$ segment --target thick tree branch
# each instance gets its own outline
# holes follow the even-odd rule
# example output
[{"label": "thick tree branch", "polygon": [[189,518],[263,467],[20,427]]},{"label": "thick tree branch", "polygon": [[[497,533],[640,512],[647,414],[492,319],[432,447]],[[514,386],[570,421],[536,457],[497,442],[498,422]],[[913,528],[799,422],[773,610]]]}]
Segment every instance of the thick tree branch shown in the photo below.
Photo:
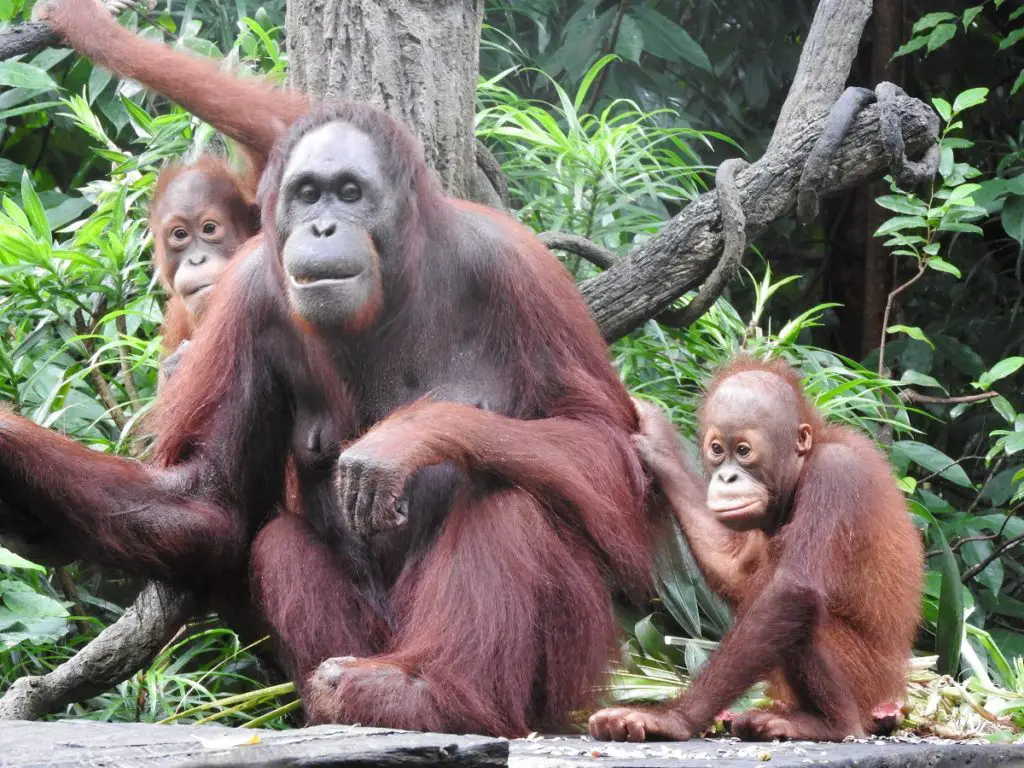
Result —
[{"label": "thick tree branch", "polygon": [[[745,233],[748,242],[793,208],[803,170],[823,131],[828,114],[843,91],[863,28],[871,10],[871,0],[821,0],[789,95],[766,154],[735,177],[746,222]],[[697,199],[666,224],[660,233],[603,273],[583,283],[580,288],[607,340],[616,339],[663,312],[676,298],[699,285],[719,262],[723,246],[722,226],[717,193],[708,192]],[[872,104],[858,113],[821,183],[820,192],[825,195],[851,188],[889,169],[891,148],[883,145],[878,104]],[[896,93],[887,94],[888,114],[897,117],[907,155],[919,157],[934,147],[938,133],[938,117],[921,101]]]},{"label": "thick tree branch", "polygon": [[61,43],[61,39],[46,22],[30,22],[11,26],[0,32],[0,61],[9,59],[19,55],[34,54],[51,47],[58,47]]},{"label": "thick tree branch", "polygon": [[157,654],[174,636],[195,610],[194,599],[153,582],[146,586],[133,604],[118,621],[109,626],[72,658],[44,676],[29,676],[18,679],[0,699],[0,720],[11,719],[31,720],[60,711],[69,704],[81,701],[109,690],[150,663]]},{"label": "thick tree branch", "polygon": [[602,269],[608,269],[618,261],[617,255],[584,237],[569,233],[555,232],[544,232],[538,236],[550,250],[560,250],[571,253],[584,259]]}]

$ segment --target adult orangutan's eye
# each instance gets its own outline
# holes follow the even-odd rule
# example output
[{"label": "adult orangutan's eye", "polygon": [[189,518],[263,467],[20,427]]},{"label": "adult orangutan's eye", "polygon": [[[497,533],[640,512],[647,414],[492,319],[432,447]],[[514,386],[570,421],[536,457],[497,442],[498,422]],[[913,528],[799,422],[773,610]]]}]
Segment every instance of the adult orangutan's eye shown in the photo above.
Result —
[{"label": "adult orangutan's eye", "polygon": [[358,201],[361,197],[361,188],[355,181],[349,181],[342,185],[339,193],[339,197],[343,202],[352,203]]}]

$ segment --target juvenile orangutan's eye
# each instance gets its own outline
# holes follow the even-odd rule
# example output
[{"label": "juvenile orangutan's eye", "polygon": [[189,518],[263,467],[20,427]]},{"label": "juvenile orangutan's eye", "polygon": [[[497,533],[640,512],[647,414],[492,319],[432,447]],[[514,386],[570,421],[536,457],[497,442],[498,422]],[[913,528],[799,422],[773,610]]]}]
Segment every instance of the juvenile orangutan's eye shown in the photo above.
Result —
[{"label": "juvenile orangutan's eye", "polygon": [[299,189],[298,196],[303,203],[310,204],[316,203],[320,197],[320,192],[313,184],[305,184]]},{"label": "juvenile orangutan's eye", "polygon": [[184,240],[188,238],[188,231],[182,227],[178,227],[171,231],[172,238],[179,241]]},{"label": "juvenile orangutan's eye", "polygon": [[724,452],[724,448],[719,442],[715,441],[710,444],[711,453],[716,456],[721,456]]},{"label": "juvenile orangutan's eye", "polygon": [[359,186],[356,182],[350,181],[342,185],[339,194],[340,199],[345,202],[350,203],[358,201],[361,197],[361,190]]},{"label": "juvenile orangutan's eye", "polygon": [[217,224],[212,221],[208,221],[203,224],[202,230],[203,234],[208,235],[212,235],[216,233],[217,229]]},{"label": "juvenile orangutan's eye", "polygon": [[751,452],[750,446],[746,444],[740,444],[737,448],[737,455],[742,458],[745,458],[749,456]]}]

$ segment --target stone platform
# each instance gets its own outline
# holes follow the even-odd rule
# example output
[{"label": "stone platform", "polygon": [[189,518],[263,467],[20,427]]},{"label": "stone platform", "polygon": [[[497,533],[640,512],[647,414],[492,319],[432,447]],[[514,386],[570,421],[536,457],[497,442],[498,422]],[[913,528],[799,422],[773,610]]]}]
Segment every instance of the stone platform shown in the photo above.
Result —
[{"label": "stone platform", "polygon": [[538,738],[509,741],[484,737],[407,732],[346,726],[325,726],[287,731],[229,729],[217,726],[162,726],[138,724],[113,724],[68,720],[52,723],[13,721],[0,722],[0,767],[9,768],[53,766],[57,768],[163,766],[178,768],[205,766],[243,766],[261,768],[404,766],[536,766],[540,768],[574,768],[588,766],[663,766],[733,768],[766,764],[790,767],[816,765],[867,768],[931,768],[1024,766],[1024,746],[971,745],[936,741],[910,743],[887,740],[842,744],[753,744],[721,739],[639,745],[598,743],[576,737]]}]

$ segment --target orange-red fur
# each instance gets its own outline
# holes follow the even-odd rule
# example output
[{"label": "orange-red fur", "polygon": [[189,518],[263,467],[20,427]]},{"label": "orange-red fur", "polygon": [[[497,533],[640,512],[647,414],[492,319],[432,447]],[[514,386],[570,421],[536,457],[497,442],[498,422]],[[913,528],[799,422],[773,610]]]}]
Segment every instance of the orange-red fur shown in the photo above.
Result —
[{"label": "orange-red fur", "polygon": [[[696,483],[672,438],[654,438],[669,458],[653,471],[677,513],[697,560],[712,587],[735,608],[736,624],[680,699],[664,707],[608,709],[591,719],[591,732],[602,738],[686,738],[697,735],[756,680],[767,679],[779,703],[771,710],[750,712],[733,720],[733,732],[745,738],[840,739],[873,731],[877,725],[872,711],[904,696],[907,665],[918,621],[923,574],[923,547],[885,456],[869,438],[846,426],[828,425],[806,398],[797,373],[782,361],[765,362],[742,356],[721,370],[711,383],[699,416],[699,434],[709,431],[709,401],[724,382],[747,371],[766,374],[791,392],[798,420],[791,427],[795,439],[799,423],[810,424],[814,440],[795,485],[789,507],[762,528],[739,532],[724,528],[702,505],[693,503]],[[779,389],[754,379],[747,383],[767,398],[779,398]],[[794,446],[773,446],[782,456]]]}]

